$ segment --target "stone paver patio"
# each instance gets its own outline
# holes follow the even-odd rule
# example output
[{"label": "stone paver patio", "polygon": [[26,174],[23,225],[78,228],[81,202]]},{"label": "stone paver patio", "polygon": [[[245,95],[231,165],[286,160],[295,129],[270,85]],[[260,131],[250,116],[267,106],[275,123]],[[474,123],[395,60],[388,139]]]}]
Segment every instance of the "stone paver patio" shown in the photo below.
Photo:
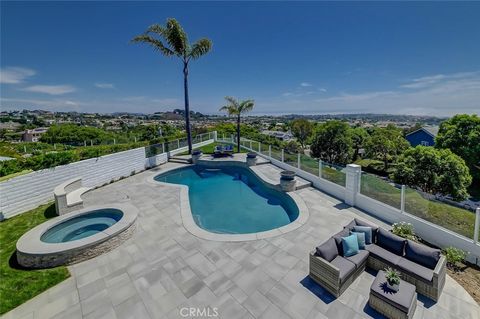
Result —
[{"label": "stone paver patio", "polygon": [[[364,272],[337,300],[308,278],[308,252],[340,229],[355,216],[361,216],[386,227],[383,223],[311,187],[295,191],[304,200],[309,210],[310,216],[306,224],[291,232],[272,238],[246,242],[217,242],[200,239],[187,232],[183,226],[179,210],[180,189],[174,186],[146,183],[148,178],[165,170],[182,164],[169,163],[160,167],[136,175],[93,191],[84,196],[86,206],[129,201],[139,209],[136,232],[130,240],[111,252],[79,264],[69,267],[72,277],[6,314],[3,318],[185,318],[180,311],[184,307],[206,308],[210,315],[214,314],[214,308],[218,308],[218,318],[270,318],[274,319],[291,318],[319,319],[324,318],[381,318],[367,305],[369,288],[374,278],[374,273]],[[420,296],[414,318],[450,318],[475,319],[480,318],[480,308],[462,287],[447,275],[446,285],[440,300],[436,303]],[[279,169],[268,163],[255,168],[272,179]]]}]

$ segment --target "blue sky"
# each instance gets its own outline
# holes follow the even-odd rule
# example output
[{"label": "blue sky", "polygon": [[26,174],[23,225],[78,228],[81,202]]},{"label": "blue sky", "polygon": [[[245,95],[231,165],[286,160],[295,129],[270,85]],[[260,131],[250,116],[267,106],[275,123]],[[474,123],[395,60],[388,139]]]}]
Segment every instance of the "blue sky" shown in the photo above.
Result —
[{"label": "blue sky", "polygon": [[72,110],[90,112],[108,112],[125,111],[150,113],[183,106],[183,86],[180,62],[174,58],[165,58],[148,47],[129,43],[130,39],[154,23],[164,23],[167,17],[174,17],[182,24],[192,41],[205,36],[213,40],[213,52],[190,65],[190,87],[191,107],[198,112],[215,113],[222,106],[225,95],[256,99],[256,114],[308,113],[364,113],[421,114],[445,116],[461,112],[480,113],[480,3],[393,3],[243,2],[175,2],[169,3],[131,2],[7,2],[1,1],[1,108],[5,109],[33,107],[52,110]]}]

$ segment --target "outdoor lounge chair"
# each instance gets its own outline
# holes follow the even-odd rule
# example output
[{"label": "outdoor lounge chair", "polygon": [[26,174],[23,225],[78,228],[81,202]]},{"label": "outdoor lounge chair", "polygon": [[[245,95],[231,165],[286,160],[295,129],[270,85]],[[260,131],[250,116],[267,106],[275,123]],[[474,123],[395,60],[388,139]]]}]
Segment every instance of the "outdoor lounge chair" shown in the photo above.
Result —
[{"label": "outdoor lounge chair", "polygon": [[232,155],[234,151],[233,148],[233,146],[231,145],[226,145],[223,150],[223,153],[226,155]]}]

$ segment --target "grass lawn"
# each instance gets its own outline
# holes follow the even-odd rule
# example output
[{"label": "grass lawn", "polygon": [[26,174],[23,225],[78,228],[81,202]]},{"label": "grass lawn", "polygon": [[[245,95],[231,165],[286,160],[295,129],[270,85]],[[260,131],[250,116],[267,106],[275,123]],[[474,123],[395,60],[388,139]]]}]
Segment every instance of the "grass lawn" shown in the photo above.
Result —
[{"label": "grass lawn", "polygon": [[[213,154],[214,152],[215,147],[218,145],[227,145],[227,143],[221,143],[215,142],[217,143],[212,143],[198,148],[194,148],[194,150],[201,150],[203,154]],[[240,153],[247,153],[248,151],[242,148]],[[189,152],[185,152],[181,154],[179,155],[187,155],[188,153]],[[236,144],[234,147],[234,150],[236,150]]]},{"label": "grass lawn", "polygon": [[[439,201],[426,199],[418,192],[410,188],[406,188],[405,197],[405,210],[406,212],[463,235],[469,238],[473,238],[475,219],[475,214],[473,212],[444,203]],[[372,175],[362,174],[361,193],[366,196],[370,197],[394,207],[400,209],[401,190],[391,185],[386,181]]]},{"label": "grass lawn", "polygon": [[0,223],[0,314],[3,314],[69,277],[70,275],[66,267],[60,267],[42,270],[23,270],[16,264],[15,253],[17,240],[26,232],[37,225],[42,223],[48,219],[56,216],[54,203],[50,203],[4,221]]}]

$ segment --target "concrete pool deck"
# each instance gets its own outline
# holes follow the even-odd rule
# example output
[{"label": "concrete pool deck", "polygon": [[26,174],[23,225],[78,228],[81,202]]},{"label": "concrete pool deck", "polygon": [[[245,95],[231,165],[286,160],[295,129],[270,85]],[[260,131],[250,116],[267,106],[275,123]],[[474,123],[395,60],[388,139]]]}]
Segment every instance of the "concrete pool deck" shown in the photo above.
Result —
[{"label": "concrete pool deck", "polygon": [[[243,242],[221,242],[199,239],[184,229],[180,214],[180,191],[178,187],[160,184],[146,183],[145,179],[182,164],[167,163],[161,166],[92,191],[84,196],[85,207],[110,203],[129,202],[138,209],[137,230],[127,242],[110,252],[87,261],[69,267],[72,277],[36,297],[6,314],[3,318],[186,318],[179,313],[183,307],[208,308],[211,314],[214,307],[218,308],[218,318],[305,318],[309,319],[332,318],[383,318],[367,305],[370,286],[374,279],[374,274],[365,272],[351,285],[343,295],[336,299],[308,278],[308,252],[338,231],[354,217],[359,216],[386,227],[383,223],[312,187],[295,191],[303,200],[309,209],[310,217],[303,226],[293,231],[272,238]],[[436,304],[420,295],[414,318],[467,318],[475,319],[480,317],[480,308],[467,292],[448,275],[441,298]],[[277,168],[268,163],[255,168],[275,181]]]}]

